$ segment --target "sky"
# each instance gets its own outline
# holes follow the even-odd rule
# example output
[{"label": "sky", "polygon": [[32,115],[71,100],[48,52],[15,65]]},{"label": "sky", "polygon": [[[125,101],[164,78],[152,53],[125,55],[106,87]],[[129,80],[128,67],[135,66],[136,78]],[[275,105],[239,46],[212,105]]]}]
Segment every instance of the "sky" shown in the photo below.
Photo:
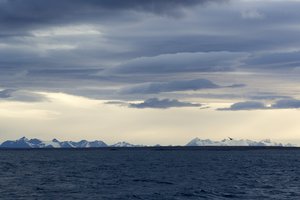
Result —
[{"label": "sky", "polygon": [[55,138],[62,140],[102,140],[109,144],[125,141],[137,144],[154,145],[182,145],[194,138],[220,140],[226,138],[261,140],[267,138],[277,142],[289,142],[300,145],[300,45],[300,1],[294,0],[162,0],[62,0],[58,1],[42,0],[0,0],[0,141],[19,138],[23,136],[48,140]]}]

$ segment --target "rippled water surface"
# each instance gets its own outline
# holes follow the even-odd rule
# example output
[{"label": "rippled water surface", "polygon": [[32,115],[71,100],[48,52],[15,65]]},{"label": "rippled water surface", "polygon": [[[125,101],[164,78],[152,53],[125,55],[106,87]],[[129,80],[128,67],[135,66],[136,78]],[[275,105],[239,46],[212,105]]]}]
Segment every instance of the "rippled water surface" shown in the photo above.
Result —
[{"label": "rippled water surface", "polygon": [[58,150],[0,150],[0,199],[126,199],[258,199],[300,199],[300,150],[294,149],[223,149],[183,148],[177,149],[141,148],[139,149],[105,149],[71,150],[64,149]]}]

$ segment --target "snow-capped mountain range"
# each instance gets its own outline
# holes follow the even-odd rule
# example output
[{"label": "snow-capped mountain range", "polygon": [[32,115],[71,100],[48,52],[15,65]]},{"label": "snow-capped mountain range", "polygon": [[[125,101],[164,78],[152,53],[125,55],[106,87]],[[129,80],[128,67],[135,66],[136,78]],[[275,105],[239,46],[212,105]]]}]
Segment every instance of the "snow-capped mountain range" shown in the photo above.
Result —
[{"label": "snow-capped mountain range", "polygon": [[[78,142],[68,141],[60,141],[56,139],[49,141],[44,141],[36,138],[32,139],[28,139],[25,137],[15,140],[10,140],[3,142],[0,146],[0,148],[89,148],[112,147],[143,147],[143,145],[136,145],[125,142],[119,142],[112,145],[108,145],[104,142],[99,140],[92,141],[82,140]],[[268,139],[257,142],[258,141],[246,140],[241,139],[237,140],[231,138],[218,141],[214,141],[207,139],[203,139],[195,138],[184,146],[281,146],[290,147],[295,146],[290,144],[275,143]],[[155,145],[156,147],[160,145]]]},{"label": "snow-capped mountain range", "polygon": [[267,139],[259,141],[255,141],[246,139],[247,140],[242,139],[238,140],[230,138],[221,140],[222,141],[214,141],[207,139],[202,139],[196,138],[192,140],[185,146],[287,146],[285,147],[291,146],[295,146],[291,144],[285,144],[273,142],[269,139]]},{"label": "snow-capped mountain range", "polygon": [[[109,145],[108,146],[105,142],[98,140],[92,141],[82,140],[78,142],[68,141],[60,141],[56,139],[54,139],[50,141],[44,141],[34,138],[36,139],[28,139],[25,137],[23,137],[17,140],[10,140],[3,142],[0,146],[0,148],[91,148],[108,147]],[[138,146],[128,143],[124,142],[123,141],[109,146],[115,147],[133,147]]]}]

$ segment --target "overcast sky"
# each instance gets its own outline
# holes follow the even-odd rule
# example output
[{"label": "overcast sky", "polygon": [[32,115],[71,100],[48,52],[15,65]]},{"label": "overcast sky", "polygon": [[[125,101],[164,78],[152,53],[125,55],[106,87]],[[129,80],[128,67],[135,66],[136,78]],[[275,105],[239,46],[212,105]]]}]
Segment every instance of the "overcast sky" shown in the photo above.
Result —
[{"label": "overcast sky", "polygon": [[268,0],[264,1],[252,0],[164,0],[62,0],[58,1],[42,0],[0,0],[0,141],[26,136],[30,138],[35,137],[48,140],[54,138],[64,140],[97,139],[112,143],[123,140],[134,143],[151,144],[184,144],[195,137],[219,140],[229,136],[238,139],[250,139],[257,140],[269,138],[275,141],[289,142],[300,144],[300,87],[300,0]]}]

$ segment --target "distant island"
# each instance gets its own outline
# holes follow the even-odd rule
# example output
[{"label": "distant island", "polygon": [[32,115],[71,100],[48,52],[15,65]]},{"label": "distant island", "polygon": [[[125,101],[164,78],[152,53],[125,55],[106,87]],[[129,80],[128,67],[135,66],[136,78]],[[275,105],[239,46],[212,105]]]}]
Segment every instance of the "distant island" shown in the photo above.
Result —
[{"label": "distant island", "polygon": [[[151,147],[151,146],[131,144],[127,142],[120,142],[110,145],[109,145],[104,142],[100,140],[90,141],[82,140],[78,142],[70,141],[60,141],[56,139],[49,141],[44,141],[39,139],[33,138],[35,139],[29,139],[25,137],[15,140],[8,140],[4,142],[0,145],[0,148],[91,148],[114,147]],[[220,141],[215,141],[207,139],[195,138],[183,146],[256,146],[265,147],[269,146],[282,147],[295,147],[295,145],[289,144],[275,143],[268,139],[259,141],[247,140],[242,139],[238,140],[232,138],[224,139]],[[161,145],[155,145],[156,147]]]}]

